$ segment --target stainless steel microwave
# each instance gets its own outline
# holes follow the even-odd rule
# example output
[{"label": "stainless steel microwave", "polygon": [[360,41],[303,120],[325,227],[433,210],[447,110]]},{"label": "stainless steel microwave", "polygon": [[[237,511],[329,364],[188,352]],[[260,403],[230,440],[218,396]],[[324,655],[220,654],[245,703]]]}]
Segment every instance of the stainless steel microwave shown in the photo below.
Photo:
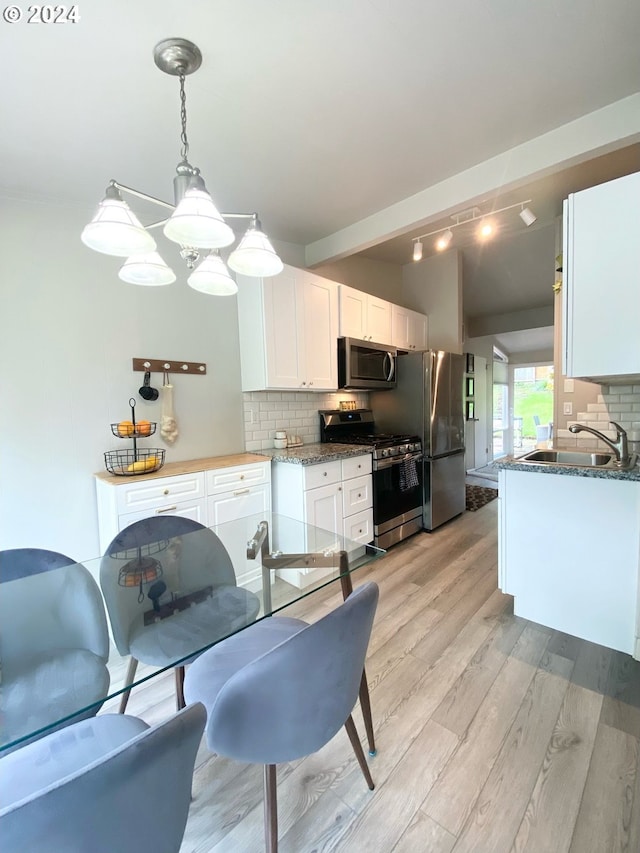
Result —
[{"label": "stainless steel microwave", "polygon": [[338,339],[338,388],[353,390],[390,389],[396,387],[396,370],[397,352],[395,348],[372,342],[343,337]]}]

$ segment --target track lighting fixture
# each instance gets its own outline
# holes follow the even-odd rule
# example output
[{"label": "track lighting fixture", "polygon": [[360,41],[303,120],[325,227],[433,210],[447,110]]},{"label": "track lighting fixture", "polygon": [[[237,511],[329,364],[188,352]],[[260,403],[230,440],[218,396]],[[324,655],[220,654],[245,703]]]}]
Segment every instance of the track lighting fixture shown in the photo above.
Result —
[{"label": "track lighting fixture", "polygon": [[[283,264],[263,231],[256,213],[220,213],[214,204],[197,167],[192,166],[188,159],[185,77],[198,70],[202,61],[201,52],[195,44],[184,39],[172,38],[160,42],[154,49],[154,62],[160,70],[170,75],[180,77],[181,159],[177,166],[174,181],[174,205],[112,180],[92,221],[84,228],[81,237],[83,243],[97,252],[127,258],[118,275],[124,281],[141,285],[156,286],[170,284],[177,278],[158,253],[151,229],[163,226],[163,234],[180,247],[179,253],[191,273],[187,282],[192,288],[208,294],[227,295],[237,292],[237,288],[217,250],[232,244],[236,238],[226,219],[241,219],[250,220],[248,229],[239,244],[230,254],[228,264],[234,271],[250,276],[264,277],[276,275],[283,269]],[[165,211],[165,219],[144,226],[123,199],[121,192],[158,205]]]},{"label": "track lighting fixture", "polygon": [[472,207],[451,216],[452,224],[413,238],[413,261],[422,260],[423,254],[423,239],[430,237],[436,237],[435,248],[439,251],[444,251],[449,247],[453,239],[453,229],[476,222],[480,223],[477,232],[478,239],[487,240],[495,234],[498,229],[494,216],[515,208],[521,208],[519,214],[523,222],[528,226],[538,219],[527,205],[532,201],[528,199],[502,208],[484,213],[477,207]]}]

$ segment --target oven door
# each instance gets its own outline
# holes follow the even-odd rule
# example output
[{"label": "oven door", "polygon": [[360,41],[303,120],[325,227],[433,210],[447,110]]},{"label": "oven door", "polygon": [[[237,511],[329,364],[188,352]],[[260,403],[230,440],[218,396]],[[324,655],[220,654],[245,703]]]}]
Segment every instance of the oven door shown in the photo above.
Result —
[{"label": "oven door", "polygon": [[404,456],[375,460],[373,464],[373,501],[374,527],[380,535],[395,527],[412,519],[422,517],[423,499],[423,453],[412,453]]}]

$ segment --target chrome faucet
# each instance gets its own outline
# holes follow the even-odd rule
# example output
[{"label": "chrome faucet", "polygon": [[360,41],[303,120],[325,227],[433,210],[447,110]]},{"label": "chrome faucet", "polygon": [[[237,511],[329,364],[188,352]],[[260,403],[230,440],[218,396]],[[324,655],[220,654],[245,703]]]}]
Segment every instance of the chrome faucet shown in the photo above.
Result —
[{"label": "chrome faucet", "polygon": [[617,466],[627,466],[630,462],[630,457],[628,447],[627,433],[620,425],[614,422],[610,422],[610,425],[614,427],[616,431],[616,442],[612,441],[599,431],[588,426],[576,423],[570,425],[569,429],[573,434],[585,431],[592,434],[607,444],[614,452]]}]

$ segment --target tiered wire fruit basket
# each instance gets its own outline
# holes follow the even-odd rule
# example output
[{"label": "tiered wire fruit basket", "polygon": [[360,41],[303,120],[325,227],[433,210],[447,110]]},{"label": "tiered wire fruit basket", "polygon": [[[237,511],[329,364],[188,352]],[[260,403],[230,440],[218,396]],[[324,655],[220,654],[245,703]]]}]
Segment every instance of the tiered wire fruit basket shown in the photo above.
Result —
[{"label": "tiered wire fruit basket", "polygon": [[104,452],[105,466],[110,473],[120,476],[132,476],[151,473],[158,470],[165,464],[165,450],[160,448],[138,448],[137,441],[141,437],[145,438],[155,434],[157,423],[144,420],[136,422],[135,415],[135,399],[131,398],[129,402],[131,413],[131,419],[111,424],[111,431],[115,437],[132,440],[132,448],[124,450],[112,450]]}]

